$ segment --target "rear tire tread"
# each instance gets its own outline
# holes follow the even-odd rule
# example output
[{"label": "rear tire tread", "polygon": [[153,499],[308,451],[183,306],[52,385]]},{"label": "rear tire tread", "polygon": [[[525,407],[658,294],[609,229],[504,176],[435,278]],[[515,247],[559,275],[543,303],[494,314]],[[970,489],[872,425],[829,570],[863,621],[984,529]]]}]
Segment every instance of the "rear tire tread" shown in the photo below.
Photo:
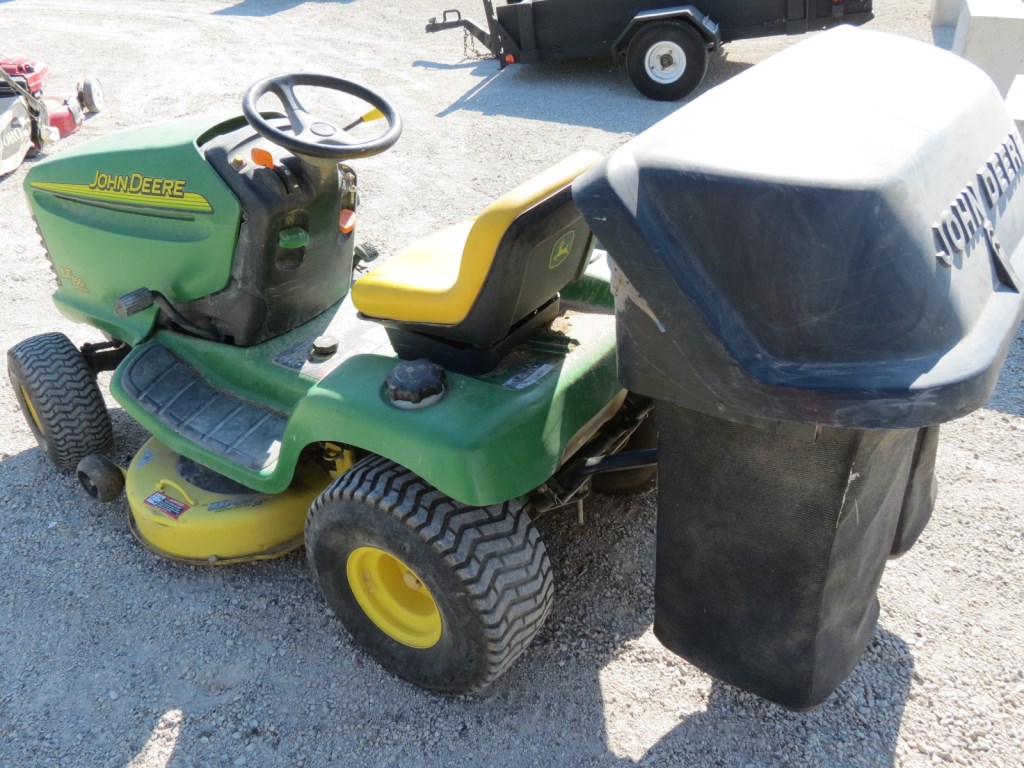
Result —
[{"label": "rear tire tread", "polygon": [[384,458],[373,455],[339,479],[312,505],[305,530],[326,505],[353,500],[376,507],[382,514],[390,514],[408,526],[444,560],[462,584],[481,620],[488,648],[487,671],[466,690],[480,689],[499,677],[526,648],[550,612],[553,596],[552,568],[540,536],[524,510],[514,501],[483,507],[466,507],[440,493],[412,472]]}]

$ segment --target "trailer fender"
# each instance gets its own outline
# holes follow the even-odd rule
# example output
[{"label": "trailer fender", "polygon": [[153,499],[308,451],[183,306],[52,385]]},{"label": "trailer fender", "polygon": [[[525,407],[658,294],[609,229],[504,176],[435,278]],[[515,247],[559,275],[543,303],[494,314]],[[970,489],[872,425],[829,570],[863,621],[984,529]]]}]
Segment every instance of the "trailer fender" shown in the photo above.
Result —
[{"label": "trailer fender", "polygon": [[613,43],[611,51],[614,56],[621,56],[625,54],[631,40],[643,26],[653,21],[680,19],[692,25],[706,42],[710,50],[717,50],[721,44],[720,26],[708,16],[692,5],[685,5],[641,12],[635,15],[623,31]]}]

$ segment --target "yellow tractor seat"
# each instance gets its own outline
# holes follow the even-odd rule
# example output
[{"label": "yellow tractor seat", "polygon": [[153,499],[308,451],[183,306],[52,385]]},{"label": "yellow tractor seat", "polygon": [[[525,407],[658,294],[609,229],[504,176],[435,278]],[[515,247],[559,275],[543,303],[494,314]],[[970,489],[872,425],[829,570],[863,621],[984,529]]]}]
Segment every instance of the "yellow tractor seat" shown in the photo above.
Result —
[{"label": "yellow tractor seat", "polygon": [[557,315],[559,290],[582,274],[589,260],[594,237],[571,198],[571,182],[602,156],[581,150],[502,196],[475,218],[447,228],[414,242],[356,281],[351,296],[356,307],[364,316],[384,323],[397,353],[404,358],[428,357],[455,371],[492,367],[506,350]]}]

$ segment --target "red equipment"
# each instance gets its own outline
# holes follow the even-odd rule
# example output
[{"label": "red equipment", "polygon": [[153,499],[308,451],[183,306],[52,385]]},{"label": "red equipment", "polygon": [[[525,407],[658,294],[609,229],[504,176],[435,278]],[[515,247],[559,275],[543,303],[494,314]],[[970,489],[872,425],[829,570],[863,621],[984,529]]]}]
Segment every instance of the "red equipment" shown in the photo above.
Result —
[{"label": "red equipment", "polygon": [[64,138],[77,130],[83,121],[85,112],[99,112],[103,104],[102,87],[97,79],[88,76],[78,85],[75,95],[64,98],[44,96],[43,89],[49,77],[49,69],[45,63],[28,57],[0,55],[0,177],[16,169],[30,150],[39,150],[46,144]]}]

